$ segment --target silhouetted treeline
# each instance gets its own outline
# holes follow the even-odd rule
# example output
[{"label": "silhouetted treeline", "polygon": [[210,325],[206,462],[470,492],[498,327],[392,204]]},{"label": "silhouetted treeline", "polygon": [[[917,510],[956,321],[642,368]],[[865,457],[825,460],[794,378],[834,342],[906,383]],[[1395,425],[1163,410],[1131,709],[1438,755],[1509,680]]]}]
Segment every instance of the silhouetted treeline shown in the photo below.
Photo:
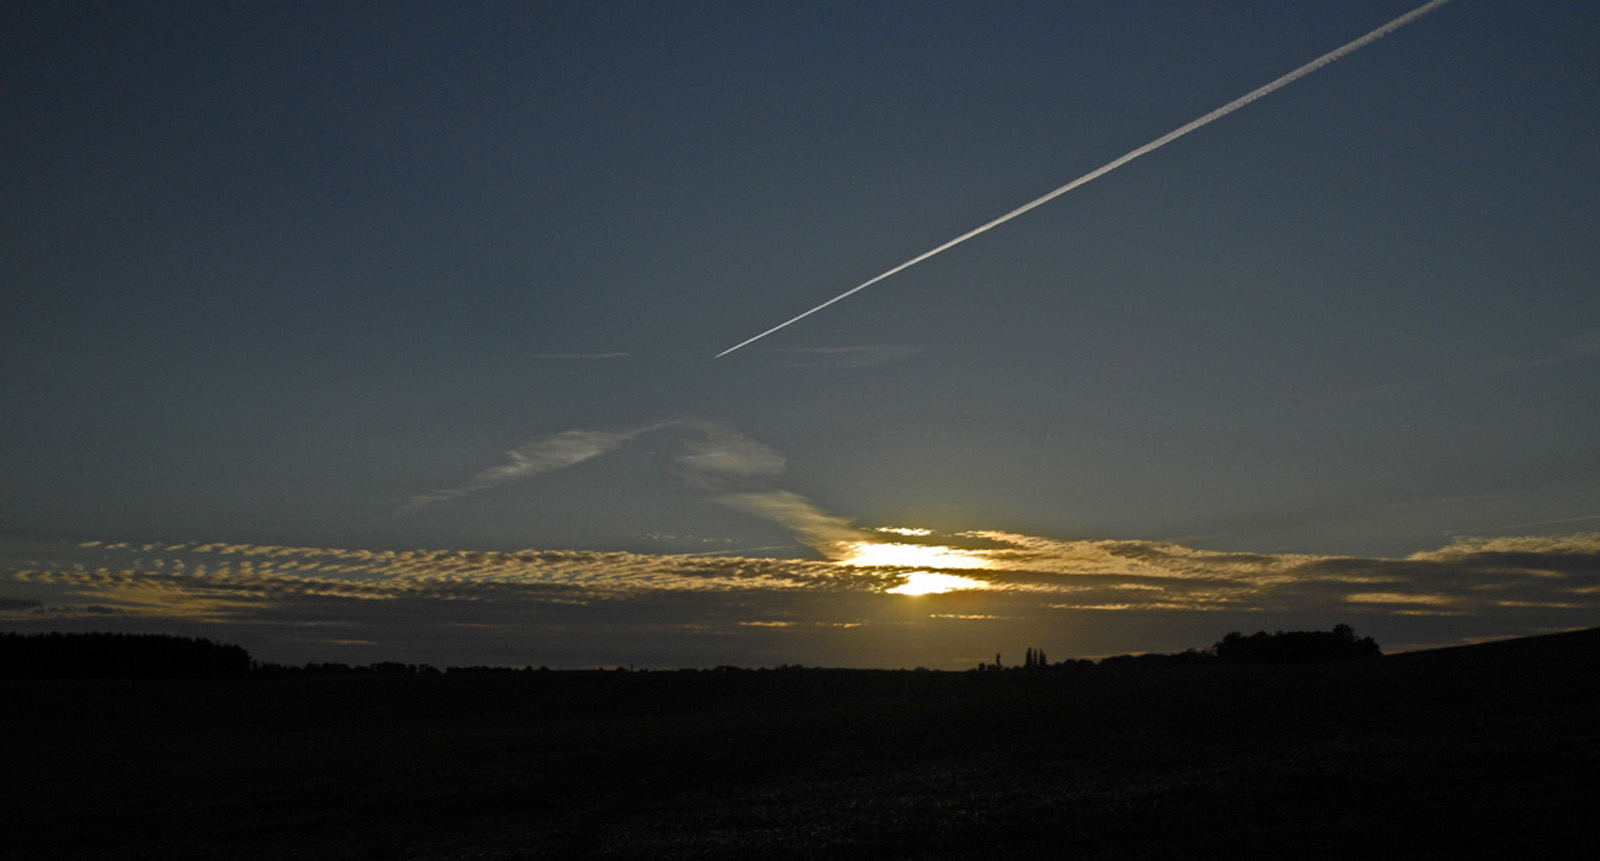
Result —
[{"label": "silhouetted treeline", "polygon": [[1123,670],[1175,666],[1195,666],[1219,663],[1309,663],[1381,655],[1379,645],[1370,637],[1357,637],[1350,625],[1338,624],[1330,631],[1279,631],[1270,635],[1263,631],[1247,636],[1233,631],[1208,649],[1189,649],[1173,654],[1151,653],[1114,655],[1099,660],[1071,659],[1048,664],[1043,650],[1035,647],[1027,648],[1022,666],[1007,668],[997,654],[995,664],[980,663],[976,669],[981,672],[1047,670],[1054,673],[1073,673],[1097,670]]},{"label": "silhouetted treeline", "polygon": [[[441,671],[430,665],[388,661],[359,665],[329,662],[309,663],[299,666],[255,662],[244,647],[207,640],[159,634],[91,633],[52,633],[29,635],[0,632],[0,678],[238,678],[247,676],[264,678],[382,674],[387,675],[437,675]],[[450,668],[450,672],[469,671],[489,668]]]},{"label": "silhouetted treeline", "polygon": [[1357,638],[1351,626],[1339,624],[1331,631],[1280,631],[1269,635],[1264,630],[1248,636],[1232,631],[1213,647],[1219,660],[1232,663],[1309,663],[1381,655],[1380,646],[1370,637]]},{"label": "silhouetted treeline", "polygon": [[523,667],[478,665],[462,666],[448,666],[442,670],[430,664],[412,664],[390,661],[354,665],[337,662],[313,662],[300,665],[289,665],[274,663],[259,663],[254,666],[253,675],[270,678],[292,677],[359,675],[399,675],[428,676],[445,674],[458,675],[502,675],[544,673],[552,672],[548,667]]},{"label": "silhouetted treeline", "polygon": [[256,676],[270,678],[291,677],[358,675],[437,675],[441,672],[436,667],[426,664],[412,664],[390,661],[361,665],[353,665],[336,662],[314,662],[296,666],[273,663],[257,663],[251,673]]},{"label": "silhouetted treeline", "polygon": [[[1209,650],[1188,649],[1182,652],[1169,654],[1155,653],[1147,653],[1136,655],[1117,655],[1101,659],[1095,666],[1104,669],[1142,668],[1160,666],[1190,666],[1210,664],[1217,662],[1216,654]],[[1073,662],[1080,665],[1092,663],[1087,661]]]},{"label": "silhouetted treeline", "polygon": [[92,633],[26,635],[13,633],[0,633],[0,678],[226,678],[247,676],[252,670],[252,661],[248,652],[240,646],[220,644],[209,640],[154,634]]},{"label": "silhouetted treeline", "polygon": [[[440,675],[435,666],[387,661],[361,665],[325,662],[297,666],[255,662],[243,647],[206,640],[157,634],[93,633],[81,634],[54,633],[31,635],[0,633],[0,678],[229,678],[251,676],[264,678],[357,675]],[[1006,668],[998,654],[993,665],[980,664],[977,670],[1067,673],[1167,666],[1188,666],[1215,663],[1309,663],[1381,655],[1379,645],[1370,637],[1357,637],[1351,626],[1339,624],[1330,631],[1259,632],[1249,636],[1231,631],[1208,650],[1191,649],[1172,654],[1115,655],[1096,662],[1077,658],[1050,664],[1043,649],[1029,646],[1019,667]],[[448,674],[548,673],[548,669],[469,666],[446,668]],[[740,668],[725,666],[711,672],[731,672]]]}]

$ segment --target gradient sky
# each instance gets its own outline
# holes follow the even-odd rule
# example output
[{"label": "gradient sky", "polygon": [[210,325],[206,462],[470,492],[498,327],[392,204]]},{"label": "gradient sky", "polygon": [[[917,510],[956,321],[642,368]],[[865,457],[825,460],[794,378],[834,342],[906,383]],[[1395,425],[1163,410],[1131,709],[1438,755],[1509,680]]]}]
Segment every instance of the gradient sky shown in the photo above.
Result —
[{"label": "gradient sky", "polygon": [[1459,0],[1330,66],[1053,202],[720,360],[711,356],[1165,133],[1418,6],[1416,1],[1122,3],[8,4],[0,14],[0,357],[0,626],[177,631],[237,641],[263,659],[542,664],[964,666],[1037,644],[1056,657],[1206,645],[1228,631],[1351,623],[1391,649],[1596,624],[1600,601],[1600,5]]}]

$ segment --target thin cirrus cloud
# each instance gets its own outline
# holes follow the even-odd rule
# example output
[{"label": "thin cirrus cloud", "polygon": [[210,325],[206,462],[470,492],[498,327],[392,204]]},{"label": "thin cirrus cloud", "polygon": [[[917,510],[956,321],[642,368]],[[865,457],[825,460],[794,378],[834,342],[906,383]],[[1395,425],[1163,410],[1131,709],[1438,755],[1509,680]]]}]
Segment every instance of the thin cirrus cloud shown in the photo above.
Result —
[{"label": "thin cirrus cloud", "polygon": [[1595,330],[1563,341],[1541,354],[1523,358],[1512,358],[1489,361],[1454,374],[1390,382],[1356,390],[1338,397],[1342,400],[1366,400],[1411,394],[1430,388],[1572,364],[1600,357],[1600,330]]},{"label": "thin cirrus cloud", "polygon": [[798,494],[772,486],[787,468],[783,453],[732,428],[706,421],[676,420],[652,423],[620,431],[575,429],[540,437],[506,453],[509,461],[480,471],[459,485],[411,497],[400,512],[409,515],[427,506],[459,499],[472,493],[571,467],[614,451],[641,435],[674,427],[685,431],[676,460],[686,485],[713,495],[717,503],[787,527],[804,543],[831,559],[839,559],[849,544],[863,542],[867,535]]},{"label": "thin cirrus cloud", "polygon": [[1600,330],[1595,330],[1565,340],[1558,345],[1557,349],[1545,355],[1523,360],[1506,361],[1489,367],[1490,373],[1507,373],[1575,362],[1600,357]]},{"label": "thin cirrus cloud", "polygon": [[699,433],[700,437],[684,440],[677,462],[684,467],[691,483],[706,489],[721,487],[730,481],[770,479],[782,474],[788,465],[784,455],[766,444],[724,426],[708,422],[694,422],[686,425]]},{"label": "thin cirrus cloud", "polygon": [[408,514],[430,505],[460,498],[476,492],[573,466],[615,450],[641,434],[663,427],[663,422],[617,431],[586,429],[574,429],[539,438],[506,452],[507,461],[480,471],[455,487],[440,489],[410,497],[402,508],[400,514]]},{"label": "thin cirrus cloud", "polygon": [[532,479],[544,474],[572,467],[619,449],[639,436],[673,427],[687,428],[693,434],[682,443],[682,452],[676,461],[685,468],[685,478],[692,484],[707,489],[720,488],[733,479],[769,478],[782,473],[787,463],[783,455],[772,448],[738,432],[712,422],[675,420],[654,422],[620,430],[576,428],[540,437],[506,452],[507,461],[484,469],[457,485],[409,497],[399,513],[410,514],[430,505],[454,500],[498,486]]},{"label": "thin cirrus cloud", "polygon": [[797,348],[768,351],[783,360],[786,366],[796,368],[863,368],[880,366],[904,360],[923,352],[923,348],[906,345],[864,345],[856,346]]},{"label": "thin cirrus cloud", "polygon": [[871,541],[869,533],[852,525],[847,519],[825,512],[806,497],[788,491],[769,490],[724,495],[718,501],[735,509],[779,524],[791,530],[802,542],[816,550],[832,562],[848,557],[850,548]]}]

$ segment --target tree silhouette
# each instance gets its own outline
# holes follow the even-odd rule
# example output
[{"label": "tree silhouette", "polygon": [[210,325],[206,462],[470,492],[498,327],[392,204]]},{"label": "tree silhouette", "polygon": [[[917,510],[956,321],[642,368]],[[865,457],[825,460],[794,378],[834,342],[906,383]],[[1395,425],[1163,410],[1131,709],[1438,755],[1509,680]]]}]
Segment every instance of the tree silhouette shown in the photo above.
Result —
[{"label": "tree silhouette", "polygon": [[1262,630],[1248,637],[1236,631],[1228,633],[1214,647],[1218,660],[1231,663],[1309,663],[1379,655],[1382,651],[1371,637],[1357,637],[1350,625],[1338,624],[1330,631],[1279,631],[1270,635]]},{"label": "tree silhouette", "polygon": [[151,634],[146,635],[94,632],[82,634],[53,633],[34,635],[0,634],[0,678],[227,678],[247,676],[253,667],[251,657],[243,647],[216,643],[210,640]]}]

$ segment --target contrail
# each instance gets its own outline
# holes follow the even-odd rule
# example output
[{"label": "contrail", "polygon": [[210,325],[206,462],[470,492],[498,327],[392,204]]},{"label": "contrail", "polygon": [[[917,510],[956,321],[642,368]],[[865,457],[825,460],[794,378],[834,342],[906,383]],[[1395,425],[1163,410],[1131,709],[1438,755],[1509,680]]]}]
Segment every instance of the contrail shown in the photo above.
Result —
[{"label": "contrail", "polygon": [[719,358],[759,340],[885,279],[1044,204],[1253,102],[1399,29],[1444,5],[1451,0],[1432,0],[1427,3],[1328,53],[1092,171],[1036,199],[892,268],[821,304],[717,354]]}]

